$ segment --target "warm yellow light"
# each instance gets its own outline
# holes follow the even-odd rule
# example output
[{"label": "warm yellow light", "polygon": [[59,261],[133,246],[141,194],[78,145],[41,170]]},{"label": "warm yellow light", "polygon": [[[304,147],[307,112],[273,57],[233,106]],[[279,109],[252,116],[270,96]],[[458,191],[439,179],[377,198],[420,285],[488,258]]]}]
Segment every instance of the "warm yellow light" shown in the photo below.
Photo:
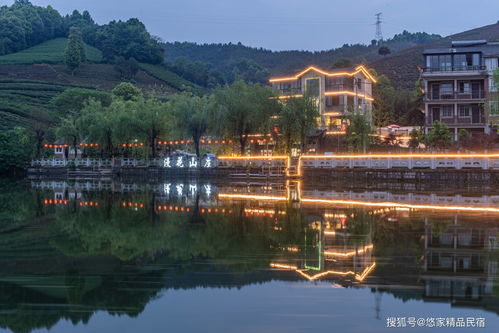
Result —
[{"label": "warm yellow light", "polygon": [[374,79],[374,78],[367,70],[364,66],[360,65],[362,66],[358,66],[354,72],[343,72],[329,73],[322,70],[316,67],[312,66],[309,67],[303,71],[292,77],[288,77],[274,78],[270,79],[269,82],[275,82],[290,81],[298,79],[299,77],[312,70],[316,71],[317,72],[326,76],[353,76],[361,72],[367,77],[374,83],[378,82]]},{"label": "warm yellow light", "polygon": [[346,134],[346,131],[326,131],[326,135],[342,135]]},{"label": "warm yellow light", "polygon": [[260,156],[220,156],[216,158],[219,160],[254,160],[261,159],[265,160],[272,159],[289,159],[289,157],[287,156],[267,156],[264,155]]},{"label": "warm yellow light", "polygon": [[325,251],[324,252],[325,255],[334,256],[339,256],[346,257],[353,256],[357,254],[362,254],[368,251],[369,250],[373,249],[373,245],[372,244],[360,249],[356,250],[358,251],[345,252],[341,252]]},{"label": "warm yellow light", "polygon": [[273,196],[255,195],[235,194],[227,194],[221,193],[217,195],[219,196],[218,197],[222,199],[238,199],[259,200],[271,200],[278,201],[287,200],[287,198],[283,196]]},{"label": "warm yellow light", "polygon": [[286,265],[274,263],[270,263],[270,267],[275,268],[280,268],[284,269],[297,270],[297,267],[295,266]]},{"label": "warm yellow light", "polygon": [[499,158],[499,154],[361,154],[357,155],[305,155],[300,157],[300,159],[349,159],[378,158]]},{"label": "warm yellow light", "polygon": [[352,91],[332,91],[330,92],[325,92],[325,96],[342,95],[347,95],[356,96],[361,98],[365,98],[365,99],[370,101],[374,101],[375,100],[371,97],[364,94],[358,93],[356,93]]},{"label": "warm yellow light", "polygon": [[459,211],[482,212],[499,213],[499,208],[491,207],[483,207],[461,206],[448,206],[430,205],[408,204],[392,202],[368,202],[362,201],[340,200],[317,199],[307,198],[302,198],[300,202],[307,203],[320,203],[324,204],[347,205],[359,206],[378,207],[394,207],[399,208],[422,209],[438,210],[453,211]]},{"label": "warm yellow light", "polygon": [[361,282],[367,277],[367,275],[371,273],[371,272],[374,268],[376,266],[376,262],[374,262],[371,266],[365,269],[363,273],[359,276],[357,273],[356,278],[356,279]]},{"label": "warm yellow light", "polygon": [[283,99],[296,98],[300,98],[304,96],[301,94],[296,94],[294,95],[283,95],[278,97],[278,99]]}]

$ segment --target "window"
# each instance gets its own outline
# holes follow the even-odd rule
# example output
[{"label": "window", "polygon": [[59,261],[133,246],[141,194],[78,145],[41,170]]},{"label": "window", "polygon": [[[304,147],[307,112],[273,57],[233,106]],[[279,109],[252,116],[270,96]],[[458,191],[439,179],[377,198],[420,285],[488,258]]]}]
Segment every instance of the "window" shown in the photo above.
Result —
[{"label": "window", "polygon": [[62,153],[63,151],[64,150],[60,147],[57,147],[55,150],[56,153]]},{"label": "window", "polygon": [[361,79],[357,79],[356,84],[357,82],[357,89],[360,90],[362,89],[362,81]]},{"label": "window", "polygon": [[441,95],[452,95],[453,93],[453,87],[452,83],[442,83],[440,86],[440,91]]},{"label": "window", "polygon": [[471,86],[469,82],[460,82],[459,85],[459,93],[463,94],[467,94],[471,93]]},{"label": "window", "polygon": [[310,96],[315,97],[319,97],[320,93],[320,80],[321,79],[317,78],[306,79],[306,92],[310,94]]},{"label": "window", "polygon": [[453,118],[454,114],[453,106],[451,105],[443,105],[441,109],[442,114],[442,118]]},{"label": "window", "polygon": [[470,106],[468,105],[459,105],[459,117],[464,118],[470,117]]},{"label": "window", "polygon": [[495,116],[499,116],[499,101],[490,101],[489,104],[490,115]]}]

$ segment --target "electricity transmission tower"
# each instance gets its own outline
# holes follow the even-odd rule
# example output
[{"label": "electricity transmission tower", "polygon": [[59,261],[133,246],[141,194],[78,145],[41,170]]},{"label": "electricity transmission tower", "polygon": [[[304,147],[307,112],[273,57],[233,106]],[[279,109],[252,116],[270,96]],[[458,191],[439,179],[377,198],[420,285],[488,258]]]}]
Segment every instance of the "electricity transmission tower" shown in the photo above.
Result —
[{"label": "electricity transmission tower", "polygon": [[375,14],[376,19],[375,26],[376,24],[376,29],[375,38],[378,42],[379,41],[383,40],[383,37],[381,29],[381,25],[382,21],[381,18],[382,12]]}]

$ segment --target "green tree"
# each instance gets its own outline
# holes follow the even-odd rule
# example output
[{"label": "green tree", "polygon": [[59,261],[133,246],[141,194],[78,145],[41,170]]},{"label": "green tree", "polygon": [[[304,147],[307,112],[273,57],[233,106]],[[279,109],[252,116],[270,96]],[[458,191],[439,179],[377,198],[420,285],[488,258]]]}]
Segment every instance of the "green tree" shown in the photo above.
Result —
[{"label": "green tree", "polygon": [[410,138],[408,144],[411,149],[415,149],[419,148],[420,144],[423,140],[423,135],[420,131],[416,129],[412,129],[410,133]]},{"label": "green tree", "polygon": [[115,107],[105,107],[98,101],[91,98],[83,109],[82,108],[80,122],[82,131],[84,136],[88,138],[89,141],[94,142],[102,143],[104,152],[109,156],[113,155],[115,144],[114,145],[116,122],[117,124]]},{"label": "green tree", "polygon": [[69,113],[79,113],[81,109],[85,106],[85,103],[92,99],[99,101],[102,105],[106,107],[110,105],[112,101],[111,94],[105,91],[79,88],[68,88],[63,92],[52,99],[51,102],[55,106],[57,110],[58,116],[63,116]]},{"label": "green tree", "polygon": [[366,117],[366,116],[358,112],[354,112],[349,114],[348,118],[349,122],[346,132],[346,139],[350,146],[354,151],[358,151],[366,153],[368,147],[371,142],[371,138],[372,130],[370,123]]},{"label": "green tree", "polygon": [[270,87],[261,85],[254,83],[245,83],[238,78],[231,86],[217,88],[214,94],[218,108],[217,117],[213,120],[219,124],[218,132],[229,137],[237,138],[239,141],[241,155],[244,155],[249,135],[253,133],[265,132],[266,133],[270,130],[271,116],[277,115],[280,108],[275,93]]},{"label": "green tree", "polygon": [[137,101],[142,98],[142,92],[139,88],[132,84],[127,82],[123,82],[119,84],[112,90],[113,95],[125,101]]},{"label": "green tree", "polygon": [[138,72],[139,68],[139,63],[132,57],[128,59],[123,58],[125,57],[120,56],[116,58],[114,67],[120,74],[121,79],[130,80],[131,80],[135,77]]},{"label": "green tree", "polygon": [[450,147],[452,144],[453,138],[453,133],[449,130],[448,126],[443,123],[439,121],[435,121],[433,124],[433,128],[431,128],[425,138],[425,143],[428,147],[433,148],[439,148],[444,149]]},{"label": "green tree", "polygon": [[64,57],[65,59],[65,63],[71,71],[73,76],[76,68],[78,68],[81,62],[85,60],[82,57],[82,45],[83,43],[80,31],[76,28],[72,27],[70,31],[67,48],[66,48]]},{"label": "green tree", "polygon": [[378,54],[384,56],[385,56],[391,53],[391,50],[386,46],[381,46],[378,50]]},{"label": "green tree", "polygon": [[186,94],[174,96],[171,100],[171,104],[173,112],[174,126],[173,128],[177,135],[192,137],[194,144],[197,157],[200,155],[200,141],[202,136],[206,134],[207,131],[215,126],[211,120],[213,119],[214,105],[214,99],[206,96],[203,97],[193,96]]},{"label": "green tree", "polygon": [[308,95],[306,94],[302,97],[293,97],[286,100],[279,115],[278,122],[278,127],[282,135],[284,142],[284,146],[287,153],[291,153],[291,149],[294,144],[300,144],[302,154],[304,151],[308,132],[312,129],[317,127],[317,120],[320,115],[318,106],[316,100]]},{"label": "green tree", "polygon": [[20,127],[16,127],[9,130],[0,131],[0,174],[14,173],[20,170],[27,168],[34,144],[32,137],[27,131],[26,129]]},{"label": "green tree", "polygon": [[394,99],[396,95],[396,91],[391,84],[389,78],[384,75],[377,76],[377,82],[373,86],[374,107],[373,116],[373,121],[375,126],[380,127],[386,126],[396,121],[395,120],[394,110],[395,108],[394,103]]},{"label": "green tree", "polygon": [[81,130],[80,118],[78,114],[74,113],[71,113],[66,116],[62,118],[60,123],[56,129],[56,136],[62,139],[70,145],[70,147],[73,147],[75,154],[74,158],[76,158],[76,153],[78,149],[78,145],[81,139],[82,129]]},{"label": "green tree", "polygon": [[156,141],[163,136],[167,138],[170,133],[172,125],[172,114],[170,105],[153,98],[148,98],[131,102],[134,107],[134,117],[135,125],[133,126],[138,139],[145,141],[150,148],[152,157],[156,158]]}]

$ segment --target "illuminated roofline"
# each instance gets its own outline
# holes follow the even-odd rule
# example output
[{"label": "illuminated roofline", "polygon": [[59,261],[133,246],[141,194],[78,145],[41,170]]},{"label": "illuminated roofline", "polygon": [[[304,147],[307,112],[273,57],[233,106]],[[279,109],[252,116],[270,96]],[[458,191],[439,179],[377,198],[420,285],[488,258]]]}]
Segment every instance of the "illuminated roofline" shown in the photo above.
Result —
[{"label": "illuminated roofline", "polygon": [[309,67],[305,70],[297,74],[296,76],[292,77],[273,78],[269,79],[269,82],[275,82],[290,81],[298,79],[299,77],[312,70],[313,70],[326,76],[353,76],[361,72],[374,83],[376,83],[376,80],[368,71],[362,64],[356,68],[354,72],[343,72],[329,73],[322,70],[316,67],[312,66]]},{"label": "illuminated roofline", "polygon": [[350,275],[354,275],[356,280],[362,282],[375,267],[377,262],[373,262],[369,267],[365,268],[363,272],[360,275],[352,271],[336,271],[330,270],[320,273],[313,275],[306,274],[306,270],[300,270],[295,266],[272,263],[271,262],[270,267],[275,268],[290,270],[292,270],[298,273],[310,281],[313,281],[327,275],[338,275],[343,276]]}]

